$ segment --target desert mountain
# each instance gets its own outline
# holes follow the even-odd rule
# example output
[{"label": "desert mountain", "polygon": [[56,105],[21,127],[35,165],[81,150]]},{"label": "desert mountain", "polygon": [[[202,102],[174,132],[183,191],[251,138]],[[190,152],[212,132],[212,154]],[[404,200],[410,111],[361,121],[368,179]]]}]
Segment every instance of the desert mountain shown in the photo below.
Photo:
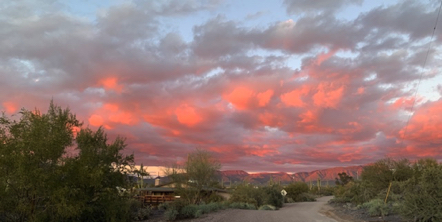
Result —
[{"label": "desert mountain", "polygon": [[265,184],[271,181],[275,183],[287,184],[293,181],[316,182],[318,178],[323,182],[329,181],[330,182],[334,182],[337,177],[339,173],[345,172],[346,174],[351,176],[355,179],[359,177],[363,169],[363,166],[351,166],[349,167],[337,167],[309,172],[301,172],[293,174],[288,174],[284,172],[272,173],[258,173],[250,174],[246,172],[241,170],[237,170],[219,171],[218,176],[219,180],[224,182],[226,185],[230,183],[246,182],[254,184]]}]

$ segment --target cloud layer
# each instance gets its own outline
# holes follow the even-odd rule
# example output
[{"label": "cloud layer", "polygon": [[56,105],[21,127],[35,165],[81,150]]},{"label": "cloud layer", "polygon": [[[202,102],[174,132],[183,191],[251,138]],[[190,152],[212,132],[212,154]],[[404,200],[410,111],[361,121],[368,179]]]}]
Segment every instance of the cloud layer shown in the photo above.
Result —
[{"label": "cloud layer", "polygon": [[[266,25],[258,27],[237,19],[230,18],[217,10],[224,7],[224,2],[216,0],[207,5],[194,0],[185,4],[180,1],[168,1],[158,4],[151,1],[134,1],[98,9],[93,19],[69,12],[66,5],[49,1],[36,5],[30,1],[14,1],[0,8],[0,109],[9,114],[16,113],[21,107],[45,109],[51,99],[60,105],[69,107],[90,127],[104,126],[110,136],[121,135],[127,138],[127,153],[135,153],[137,162],[157,166],[180,160],[196,147],[214,152],[222,162],[225,169],[243,169],[249,171],[298,171],[337,166],[368,163],[387,156],[412,158],[423,157],[442,158],[442,136],[440,132],[442,107],[441,86],[427,83],[440,81],[440,51],[441,33],[437,27],[426,66],[423,67],[438,8],[415,1],[401,1],[396,4],[371,8],[358,14],[354,19],[341,19],[338,13],[347,7],[361,7],[364,2],[343,0],[330,6],[328,1],[284,1],[281,6],[287,14],[287,20],[271,21]],[[183,21],[201,14],[210,14],[189,28],[193,36],[185,36],[175,28]],[[422,76],[419,92],[428,91],[433,94],[414,93]],[[266,13],[256,12],[255,17]]]}]

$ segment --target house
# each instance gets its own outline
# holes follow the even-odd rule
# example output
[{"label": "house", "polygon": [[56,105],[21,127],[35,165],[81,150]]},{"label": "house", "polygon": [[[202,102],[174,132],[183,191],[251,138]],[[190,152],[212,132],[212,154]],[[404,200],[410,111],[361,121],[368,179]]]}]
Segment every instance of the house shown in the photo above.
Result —
[{"label": "house", "polygon": [[[161,203],[172,201],[180,197],[175,195],[177,183],[173,182],[167,182],[162,184],[161,178],[157,177],[155,180],[155,187],[149,187],[137,189],[139,194],[137,198],[141,201],[146,205],[157,205]],[[227,201],[231,196],[229,192],[223,189],[215,188],[203,188],[203,191],[208,195],[214,194],[218,195],[222,197]],[[185,189],[188,187],[184,184],[180,187]]]}]

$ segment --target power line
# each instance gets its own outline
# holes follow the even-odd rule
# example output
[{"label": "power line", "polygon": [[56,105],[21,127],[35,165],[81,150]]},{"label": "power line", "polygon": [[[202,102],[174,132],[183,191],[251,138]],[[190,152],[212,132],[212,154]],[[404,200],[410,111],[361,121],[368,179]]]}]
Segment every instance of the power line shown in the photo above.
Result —
[{"label": "power line", "polygon": [[[429,44],[429,45],[425,58],[423,66],[423,69],[425,69],[427,62],[428,57],[432,46],[433,40],[440,14],[442,6],[442,0],[440,5],[437,16],[433,30]],[[411,108],[411,112],[413,112],[415,106],[417,94],[420,85],[423,77],[423,71],[422,71],[415,91]],[[403,138],[405,139],[407,133],[407,129],[412,116],[415,114],[411,114],[408,118],[404,130]]]}]

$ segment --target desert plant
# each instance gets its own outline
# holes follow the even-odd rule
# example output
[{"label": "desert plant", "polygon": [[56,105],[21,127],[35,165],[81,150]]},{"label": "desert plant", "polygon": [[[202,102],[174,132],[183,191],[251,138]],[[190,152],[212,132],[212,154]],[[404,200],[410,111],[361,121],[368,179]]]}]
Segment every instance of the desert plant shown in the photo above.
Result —
[{"label": "desert plant", "polygon": [[166,210],[164,214],[164,215],[166,219],[166,220],[170,221],[174,221],[177,217],[179,213],[176,209],[172,208],[171,208],[167,210]]},{"label": "desert plant", "polygon": [[180,210],[179,214],[179,218],[185,219],[188,218],[194,218],[197,213],[198,209],[199,210],[197,205],[192,204],[190,205],[185,206]]},{"label": "desert plant", "polygon": [[375,199],[363,204],[362,207],[367,209],[370,216],[381,216],[383,217],[388,215],[390,210],[389,207],[383,200],[379,199]]},{"label": "desert plant", "polygon": [[263,187],[263,189],[262,189],[265,193],[266,194],[264,202],[264,204],[275,206],[277,209],[283,206],[283,197],[280,192],[281,192],[281,188],[280,187],[276,185],[272,185],[272,186]]},{"label": "desert plant", "polygon": [[264,205],[258,208],[260,209],[257,210],[274,210],[277,208],[271,205]]},{"label": "desert plant", "polygon": [[427,221],[442,221],[442,192],[440,188],[442,185],[442,166],[438,165],[430,165],[425,168],[423,168],[416,174],[414,179],[409,181],[404,195],[403,207],[401,213],[404,217],[418,221],[426,222]]},{"label": "desert plant", "polygon": [[297,197],[302,193],[307,193],[309,190],[309,188],[307,184],[303,182],[295,182],[286,186],[285,189],[287,192],[287,197],[291,198],[296,201]]},{"label": "desert plant", "polygon": [[257,209],[255,205],[253,204],[246,203],[242,203],[234,202],[229,205],[229,208],[240,209],[244,209],[255,210]]},{"label": "desert plant", "polygon": [[301,193],[300,196],[299,194],[295,200],[295,202],[312,202],[316,201],[316,200],[315,196],[309,193]]}]

